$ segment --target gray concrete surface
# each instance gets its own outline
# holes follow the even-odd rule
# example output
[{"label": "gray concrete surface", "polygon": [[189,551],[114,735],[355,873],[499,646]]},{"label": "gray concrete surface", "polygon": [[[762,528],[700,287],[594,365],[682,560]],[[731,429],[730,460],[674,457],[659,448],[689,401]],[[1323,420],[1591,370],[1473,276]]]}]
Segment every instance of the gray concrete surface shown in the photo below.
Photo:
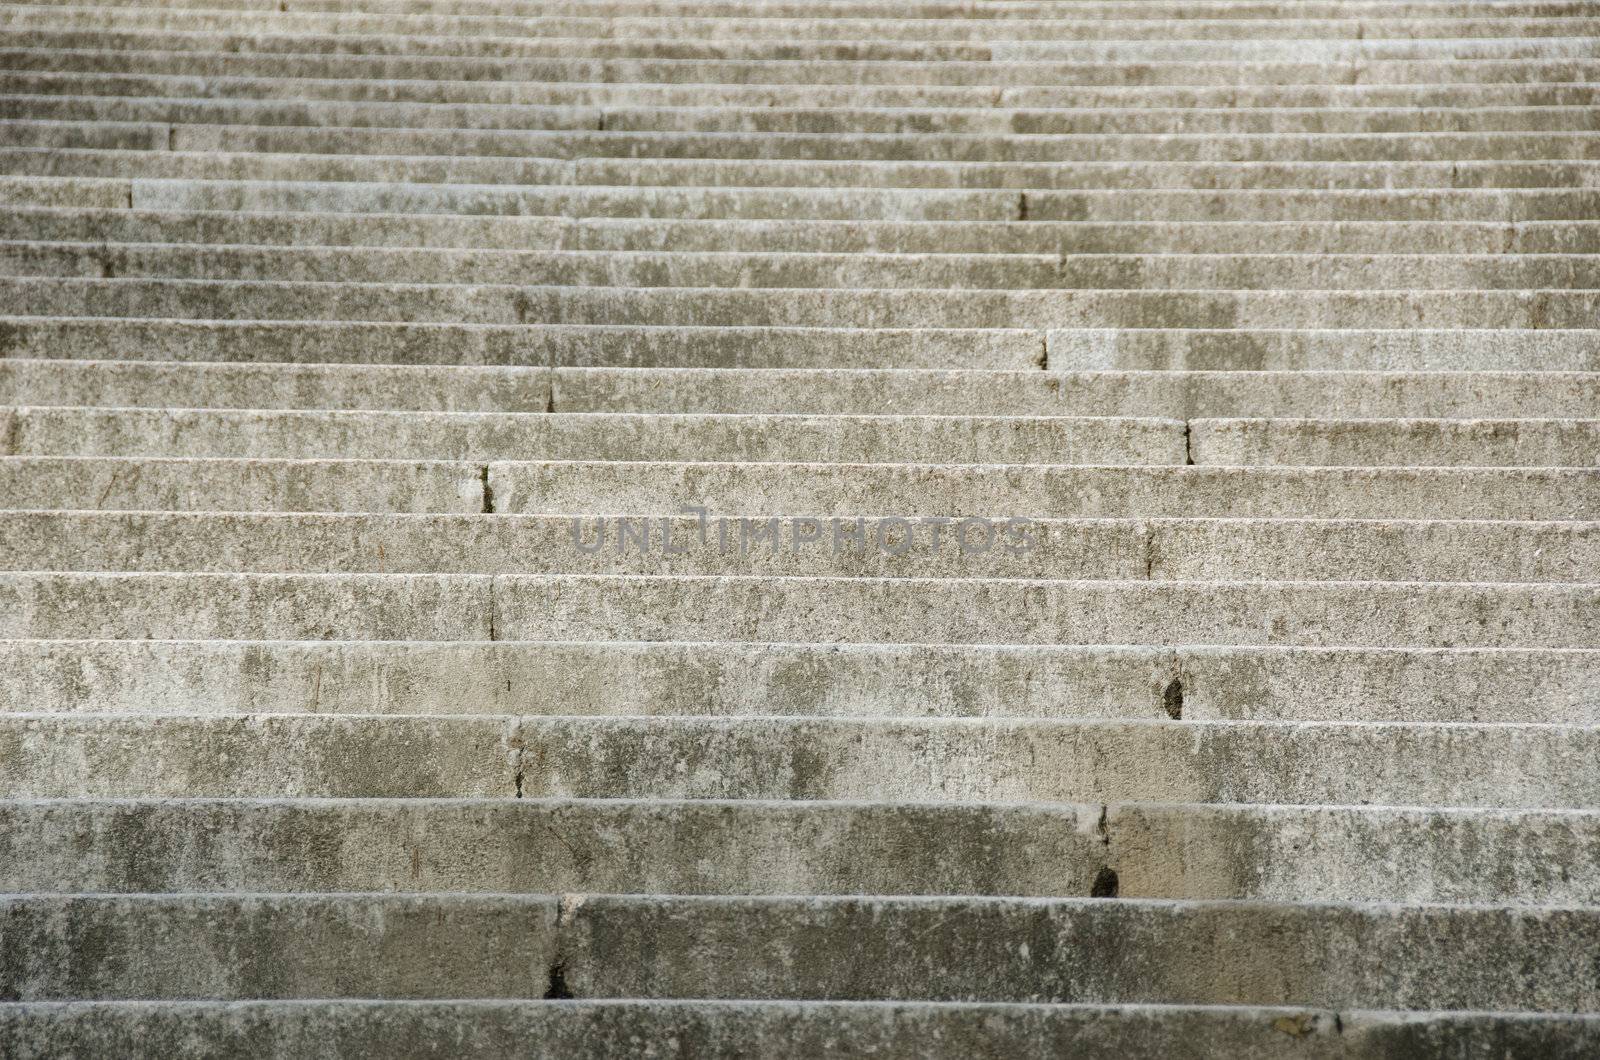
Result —
[{"label": "gray concrete surface", "polygon": [[[753,985],[774,998],[900,999],[909,992],[933,1000],[1111,1002],[1146,996],[1172,1003],[1259,1004],[1289,988],[1322,1006],[1362,1007],[1382,993],[1412,1008],[1516,1008],[1559,1013],[1593,1006],[1595,971],[1556,939],[1588,939],[1599,929],[1593,910],[1310,905],[964,898],[704,898],[419,896],[31,896],[4,899],[8,921],[29,945],[9,952],[4,969],[7,992],[25,1001],[78,997],[233,998],[294,995],[414,997],[446,969],[455,992],[484,997],[541,996],[554,966],[581,997],[721,997]],[[1539,973],[1535,990],[1513,993],[1496,954],[1513,952]],[[219,944],[258,953],[257,961],[229,966],[196,958]],[[73,950],[69,922],[103,940],[93,957]],[[1298,934],[1301,947],[1281,953],[1283,934]],[[1107,946],[1123,956],[1118,962],[1094,960]],[[853,953],[850,963],[834,959],[839,946]],[[948,959],[952,944],[968,959]]]},{"label": "gray concrete surface", "polygon": [[1600,746],[1600,327],[1600,12],[1581,0],[996,0],[759,0],[47,0],[0,9],[0,1012],[3,1056],[1034,1056],[1581,1057],[1600,1049]]},{"label": "gray concrete surface", "polygon": [[398,714],[736,715],[943,717],[1095,717],[1194,720],[1594,723],[1600,716],[1600,653],[1590,649],[1381,649],[1238,646],[1125,647],[687,642],[353,642],[86,640],[0,640],[8,712],[72,711],[141,714],[275,713]]},{"label": "gray concrete surface", "polygon": [[[1424,810],[1141,804],[1071,806],[673,800],[330,800],[20,801],[2,809],[5,892],[391,892],[767,894],[1089,895],[1099,872],[1110,865],[1119,876],[1119,898],[1405,901],[1538,905],[1595,904],[1600,853],[1600,819],[1592,812]],[[1560,869],[1529,850],[1560,850]]]},{"label": "gray concrete surface", "polygon": [[1197,581],[1583,582],[1600,563],[1600,524],[1588,522],[1275,520],[980,520],[826,519],[779,517],[775,536],[766,520],[724,527],[719,517],[708,519],[703,537],[697,517],[648,519],[620,516],[397,515],[0,512],[0,535],[9,543],[0,570],[345,573],[765,575],[850,577],[1047,578]]},{"label": "gray concrete surface", "polygon": [[498,639],[812,641],[824,643],[1168,644],[1180,639],[1206,644],[1395,647],[1600,647],[1600,594],[1593,584],[1132,581],[754,576],[113,573],[14,572],[0,574],[0,635],[7,638],[465,640]]},{"label": "gray concrete surface", "polygon": [[1315,1058],[1380,1058],[1431,1051],[1502,1048],[1555,1058],[1582,1058],[1600,1041],[1600,1020],[1576,1015],[1432,1013],[1286,1008],[926,1002],[480,1001],[163,1002],[62,1002],[0,1003],[0,1034],[20,1057],[78,1057],[148,1049],[172,1057],[293,1057],[374,1053],[408,1060],[454,1050],[545,1058],[633,1051],[650,1058],[689,1051],[698,1056],[850,1057],[873,1051],[959,1058],[989,1051],[1018,1058],[1050,1058],[1067,1051],[1088,1058],[1117,1058],[1134,1051],[1155,1055],[1187,1049],[1249,1059],[1279,1057],[1290,1040],[1299,1055]]}]

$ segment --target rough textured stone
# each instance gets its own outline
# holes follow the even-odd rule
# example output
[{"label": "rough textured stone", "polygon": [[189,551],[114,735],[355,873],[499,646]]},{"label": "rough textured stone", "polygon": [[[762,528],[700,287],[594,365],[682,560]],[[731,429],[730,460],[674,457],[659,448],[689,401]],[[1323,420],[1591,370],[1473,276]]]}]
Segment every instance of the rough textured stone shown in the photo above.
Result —
[{"label": "rough textured stone", "polygon": [[1584,1057],[1600,1052],[1600,281],[1600,10],[1582,0],[825,0],[46,0],[0,8],[0,1045],[3,1056],[287,1056]]}]

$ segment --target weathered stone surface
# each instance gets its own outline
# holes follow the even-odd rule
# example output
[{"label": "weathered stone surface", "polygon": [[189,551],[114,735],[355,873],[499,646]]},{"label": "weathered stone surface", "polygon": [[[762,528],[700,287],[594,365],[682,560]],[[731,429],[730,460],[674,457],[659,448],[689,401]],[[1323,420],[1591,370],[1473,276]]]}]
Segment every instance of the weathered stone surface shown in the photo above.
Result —
[{"label": "weathered stone surface", "polygon": [[48,0],[0,8],[0,896],[0,1054],[7,1056],[892,1056],[1585,1057],[1600,1051],[1600,538],[1600,17],[1581,0],[994,0],[762,0]]},{"label": "weathered stone surface", "polygon": [[1313,1058],[1372,1058],[1497,1048],[1555,1058],[1584,1058],[1600,1039],[1600,1020],[1587,1015],[1416,1013],[1291,1008],[862,1002],[656,1001],[210,1002],[44,1002],[0,1005],[0,1035],[19,1057],[91,1056],[147,1049],[175,1057],[298,1057],[316,1053],[426,1058],[454,1050],[534,1057],[635,1053],[653,1057],[689,1051],[698,1056],[848,1057],[874,1051],[954,1058],[987,1054],[1048,1059],[1065,1053],[1110,1060],[1136,1052],[1158,1054],[1187,1051],[1243,1058],[1278,1058],[1290,1040],[1297,1054]]},{"label": "weathered stone surface", "polygon": [[[1600,863],[1600,822],[1592,812],[1433,810],[1139,804],[1106,806],[648,800],[334,800],[18,801],[0,809],[6,892],[611,892],[698,894],[901,894],[1085,896],[1107,866],[1118,873],[1120,897],[1498,903],[1518,905],[1595,904]],[[1542,856],[1559,851],[1559,868]]]},{"label": "weathered stone surface", "polygon": [[1593,723],[1600,718],[1600,653],[1590,649],[1379,649],[1239,646],[1113,647],[994,645],[891,645],[704,642],[380,642],[0,640],[7,712],[75,711],[130,714],[329,713],[459,714],[1104,717],[1224,720]]}]

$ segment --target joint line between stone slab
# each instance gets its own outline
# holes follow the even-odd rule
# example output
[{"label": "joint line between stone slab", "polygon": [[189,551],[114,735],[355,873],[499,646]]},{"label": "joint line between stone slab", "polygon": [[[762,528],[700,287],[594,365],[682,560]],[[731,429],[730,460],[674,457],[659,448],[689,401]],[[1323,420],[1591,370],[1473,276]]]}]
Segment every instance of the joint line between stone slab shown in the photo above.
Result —
[{"label": "joint line between stone slab", "polygon": [[564,980],[568,959],[566,952],[565,938],[571,917],[583,903],[583,896],[575,894],[561,894],[556,896],[557,904],[551,962],[548,972],[548,982],[544,1000],[566,1000],[575,997]]},{"label": "joint line between stone slab", "polygon": [[488,586],[488,638],[492,643],[498,639],[496,625],[496,577],[490,576]]},{"label": "joint line between stone slab", "polygon": [[[546,414],[554,414],[556,404],[556,351],[554,343],[549,343],[547,348],[545,382],[547,392],[545,410]],[[525,318],[519,322],[526,324]]]}]

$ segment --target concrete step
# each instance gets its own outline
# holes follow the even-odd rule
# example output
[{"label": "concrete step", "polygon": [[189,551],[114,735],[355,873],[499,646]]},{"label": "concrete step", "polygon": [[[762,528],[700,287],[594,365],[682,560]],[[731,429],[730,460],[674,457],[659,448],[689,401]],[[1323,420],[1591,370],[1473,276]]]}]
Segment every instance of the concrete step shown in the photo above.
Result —
[{"label": "concrete step", "polygon": [[74,1048],[124,1056],[145,1047],[175,1058],[293,1057],[321,1050],[343,1055],[373,1054],[409,1060],[451,1051],[512,1052],[538,1059],[626,1051],[641,1041],[675,1041],[697,1056],[831,1057],[870,1054],[963,1057],[988,1048],[1022,1060],[1040,1060],[1069,1052],[1095,1060],[1109,1060],[1132,1050],[1157,1055],[1191,1049],[1250,1060],[1280,1056],[1285,1034],[1294,1034],[1297,1052],[1316,1060],[1372,1058],[1428,1048],[1457,1049],[1465,1053],[1493,1046],[1554,1058],[1580,1058],[1600,1043],[1600,1018],[1568,1014],[1342,1011],[1250,1007],[917,1002],[551,1001],[233,1001],[41,1002],[0,1004],[0,1037],[19,1058],[52,1057]]},{"label": "concrete step", "polygon": [[1589,290],[1388,290],[1372,291],[1060,290],[1056,291],[804,288],[800,289],[541,287],[500,284],[389,284],[100,278],[2,277],[0,296],[17,315],[259,320],[612,325],[692,327],[1004,328],[1055,329],[1175,328],[1238,329],[1448,328],[1467,320],[1487,329],[1589,329],[1600,316],[1600,292]]},{"label": "concrete step", "polygon": [[602,187],[742,187],[1007,188],[1026,191],[1095,190],[1134,185],[1162,189],[1252,190],[1311,188],[1354,190],[1505,188],[1592,188],[1599,182],[1600,162],[1585,160],[1549,161],[1271,161],[1091,160],[1062,163],[1018,162],[810,161],[726,159],[571,160],[425,155],[370,155],[357,158],[328,153],[166,150],[171,128],[146,124],[84,127],[32,122],[8,127],[31,139],[89,141],[86,147],[19,147],[0,151],[0,172],[10,175],[113,179],[137,173],[138,179],[396,183]]},{"label": "concrete step", "polygon": [[[1388,901],[1523,905],[1594,905],[1600,894],[1600,813],[1134,804],[1100,806],[641,800],[185,800],[25,800],[0,805],[5,853],[0,879],[6,893],[305,892],[1007,895],[1058,897],[1089,896],[1105,870],[1116,873],[1118,898],[1239,899],[1309,902]],[[481,852],[499,847],[526,853],[518,858],[485,859]],[[308,853],[286,858],[284,847]]]},{"label": "concrete step", "polygon": [[167,458],[0,457],[0,478],[10,510],[98,510],[580,514],[604,511],[678,517],[686,506],[716,501],[715,516],[768,515],[776,511],[825,516],[1067,516],[1083,518],[1224,517],[1285,518],[1600,520],[1600,482],[1593,470],[1574,468],[1077,467],[1057,465],[975,465],[604,462],[445,462],[441,461]]},{"label": "concrete step", "polygon": [[8,509],[83,507],[118,509],[275,511],[482,512],[486,510],[484,465],[429,461],[258,461],[127,458],[117,459],[0,458],[0,482],[4,482]]},{"label": "concrete step", "polygon": [[[361,459],[488,460],[495,459],[700,460],[858,462],[874,456],[896,462],[1126,464],[1184,464],[1185,442],[1183,424],[1169,419],[1092,417],[730,416],[622,414],[414,413],[314,410],[113,409],[44,407],[0,409],[8,455],[63,456],[127,456]],[[1501,462],[1515,462],[1519,454],[1542,463],[1571,463],[1543,458],[1567,444],[1581,445],[1587,421],[1521,421],[1516,428],[1502,428]],[[1212,442],[1219,453],[1250,443],[1259,433],[1241,436],[1235,431]],[[1375,426],[1362,433],[1384,433]]]},{"label": "concrete step", "polygon": [[1274,465],[1379,466],[1600,466],[1600,420],[1327,420],[1259,419],[1191,420],[1186,424],[1189,463],[1235,466]]},{"label": "concrete step", "polygon": [[454,130],[575,130],[839,134],[1050,135],[1096,134],[1227,133],[1238,135],[1329,133],[1483,132],[1593,132],[1600,128],[1593,105],[1460,107],[1162,108],[1057,109],[967,108],[837,108],[694,106],[597,107],[591,106],[227,99],[7,94],[0,97],[0,117],[13,120],[97,122],[155,122],[208,125],[427,128]]},{"label": "concrete step", "polygon": [[[1593,910],[1110,901],[1089,899],[725,898],[595,896],[243,895],[239,896],[40,896],[5,898],[6,918],[29,944],[11,952],[4,981],[11,997],[26,1001],[60,998],[416,997],[445,983],[452,997],[543,997],[554,979],[577,997],[921,998],[953,1000],[1250,1003],[1460,1008],[1563,1012],[1593,1008],[1594,974],[1562,941],[1588,940],[1599,930]],[[103,941],[98,960],[74,959],[80,934],[91,931]],[[1532,973],[1515,979],[1501,975],[1508,953]],[[253,953],[250,961],[218,960],[217,950]],[[854,956],[847,966],[832,959],[843,947]]]},{"label": "concrete step", "polygon": [[552,286],[775,288],[1086,290],[1469,290],[1600,289],[1600,254],[1475,255],[1183,254],[966,255],[962,254],[816,254],[666,251],[530,251],[391,248],[212,246],[200,244],[0,241],[0,277],[139,278],[339,283],[514,284]]},{"label": "concrete step", "polygon": [[143,179],[105,183],[99,178],[12,177],[5,183],[18,199],[53,197],[62,201],[18,205],[100,205],[121,188],[121,204],[141,209],[401,213],[529,214],[560,217],[665,217],[670,220],[860,219],[902,221],[1288,222],[1301,215],[1306,221],[1500,222],[1591,220],[1600,201],[1600,188],[1427,188],[1397,191],[1278,189],[1150,189],[1131,201],[1124,192],[1106,189],[1070,190],[704,187],[593,187],[370,183],[355,181],[299,182],[204,181]]},{"label": "concrete step", "polygon": [[19,207],[0,215],[0,238],[113,243],[178,243],[318,246],[470,248],[513,250],[817,253],[1084,254],[1090,253],[1467,254],[1600,254],[1600,222],[1085,222],[1079,221],[969,222],[822,221],[524,217],[429,214],[247,213]]},{"label": "concrete step", "polygon": [[1150,189],[1131,202],[1125,194],[1108,190],[1037,191],[873,188],[601,187],[375,183],[351,181],[301,182],[207,181],[0,176],[0,198],[19,206],[205,211],[458,214],[638,218],[664,216],[671,222],[722,220],[886,220],[894,222],[945,222],[1086,221],[1106,223],[1155,222],[1288,222],[1298,210],[1314,222],[1471,222],[1508,223],[1591,219],[1600,188],[1458,188],[1391,191],[1279,189],[1245,190]]},{"label": "concrete step", "polygon": [[[1019,329],[897,329],[516,325],[222,321],[8,317],[0,326],[0,347],[7,356],[193,361],[519,365],[654,365],[915,367],[1037,369],[1045,365],[1046,335]],[[1600,336],[1593,330],[1519,334],[1474,332],[1443,333],[1435,345],[1489,354],[1487,338],[1507,352],[1497,359],[1517,364],[1516,353],[1534,344],[1545,365],[1585,368],[1600,361]]]},{"label": "concrete step", "polygon": [[9,542],[0,570],[330,573],[587,574],[1040,578],[1265,581],[1361,580],[1440,582],[1583,582],[1600,570],[1600,523],[1187,520],[1173,521],[1022,519],[832,519],[779,517],[775,535],[763,519],[728,525],[708,518],[703,542],[697,518],[649,519],[641,517],[161,514],[0,511],[0,532]]},{"label": "concrete step", "polygon": [[1098,465],[1600,467],[1600,419],[1188,419],[1055,416],[793,415],[582,413],[441,413],[372,411],[58,407],[0,407],[0,425],[7,456],[192,457],[268,459],[367,459],[572,461],[898,463]]},{"label": "concrete step", "polygon": [[1593,724],[1600,718],[1600,652],[1578,649],[1372,649],[1232,646],[1100,647],[1001,645],[835,645],[716,642],[328,642],[0,640],[0,668],[11,691],[0,710],[30,712],[78,711],[101,714],[252,714],[261,713],[416,714],[723,715],[969,717],[1097,717],[1155,720],[1362,721]]},{"label": "concrete step", "polygon": [[724,13],[707,17],[692,11],[667,14],[590,14],[546,11],[498,12],[480,7],[433,11],[401,10],[353,11],[347,8],[262,11],[255,9],[52,4],[20,11],[2,23],[8,27],[89,28],[99,24],[113,30],[165,30],[188,33],[246,30],[300,34],[340,31],[356,36],[392,35],[450,37],[463,44],[487,38],[563,38],[596,43],[603,41],[796,42],[818,47],[826,42],[860,42],[881,50],[894,43],[927,47],[969,45],[959,57],[969,57],[972,47],[1101,42],[1201,42],[1284,41],[1296,46],[1342,41],[1384,42],[1521,38],[1580,38],[1600,32],[1600,21],[1589,12],[1563,16],[1541,12],[1531,17],[1494,9],[1454,15],[1368,12],[1241,17],[1230,12],[1187,12],[1182,18],[1142,13],[1136,3],[1119,12],[1080,15],[1070,7],[1029,19],[928,19],[885,13],[842,19],[823,15]]},{"label": "concrete step", "polygon": [[1343,59],[1323,62],[1281,57],[1226,63],[1192,60],[1165,60],[1143,63],[992,60],[919,63],[808,59],[804,63],[782,60],[603,59],[564,57],[527,58],[386,53],[342,54],[284,50],[268,37],[253,38],[251,51],[203,51],[139,34],[107,33],[90,40],[72,36],[61,46],[49,47],[43,32],[19,33],[0,30],[0,68],[18,71],[71,71],[183,75],[451,81],[737,85],[809,85],[866,84],[883,86],[1012,88],[1105,87],[1274,87],[1296,85],[1497,85],[1594,81],[1600,63],[1579,58],[1474,59],[1470,62]]},{"label": "concrete step", "polygon": [[1582,764],[1593,760],[1600,737],[1592,726],[1201,722],[1019,719],[502,717],[271,714],[252,716],[29,714],[0,714],[0,755],[8,764],[0,786],[6,798],[521,798],[760,799],[962,803],[1190,802],[1592,809],[1600,783]]},{"label": "concrete step", "polygon": [[1600,406],[1600,373],[1562,372],[1175,372],[864,369],[740,369],[604,368],[121,361],[0,358],[0,389],[17,405],[281,409],[412,410],[421,412],[735,414],[1061,415],[1199,417],[1301,417],[1517,419],[1580,417]]},{"label": "concrete step", "polygon": [[244,76],[223,74],[159,74],[93,69],[98,65],[126,66],[126,60],[99,64],[83,53],[63,53],[63,71],[33,70],[26,57],[0,51],[0,95],[72,95],[183,98],[319,100],[516,105],[626,107],[652,106],[917,107],[1006,107],[1063,108],[1142,107],[1452,107],[1571,106],[1595,103],[1600,91],[1590,83],[1556,81],[1539,84],[1357,84],[1224,86],[1034,86],[1024,90],[970,86],[843,84],[795,86],[509,81]]},{"label": "concrete step", "polygon": [[1518,161],[1581,160],[1595,155],[1597,135],[1590,131],[1415,131],[1407,135],[1381,131],[1313,132],[1261,134],[1170,132],[1076,134],[818,133],[793,132],[462,129],[234,125],[197,123],[77,121],[18,118],[3,121],[10,148],[137,150],[153,155],[169,151],[345,155],[357,166],[362,156],[446,156],[450,158],[617,159],[698,159],[800,161],[890,161],[936,163],[1056,163],[1080,161],[1167,162],[1331,162]]},{"label": "concrete step", "polygon": [[[813,465],[581,461],[566,463],[490,463],[486,480],[492,510],[501,513],[581,514],[605,511],[680,517],[689,505],[710,505],[712,516],[783,512],[829,516],[889,516],[1022,514],[1097,518],[1210,517],[1595,519],[1600,509],[1600,475],[1591,469],[1352,467],[1161,467],[1131,468],[1035,466]],[[15,474],[14,496],[39,494],[23,484],[44,472],[82,476],[84,484],[53,503],[29,506],[61,508],[60,499],[112,489],[106,481],[118,465],[112,461],[13,461],[0,463]]]},{"label": "concrete step", "polygon": [[224,574],[15,572],[0,574],[0,638],[449,640],[464,639],[817,641],[823,643],[1229,644],[1376,647],[1598,648],[1600,593],[1593,584],[1438,584],[1382,582],[1188,582],[906,578]]},{"label": "concrete step", "polygon": [[[1119,521],[1025,520],[1003,530],[1014,549],[993,548],[1001,528],[993,521],[846,519],[821,523],[809,517],[781,517],[775,538],[748,539],[766,526],[723,529],[713,520],[702,543],[695,518],[507,516],[157,515],[6,512],[0,520],[15,547],[2,563],[10,570],[282,572],[289,573],[719,574],[1079,578],[1183,580],[1584,581],[1600,545],[1596,524],[1504,522],[1215,521]],[[858,528],[866,538],[859,548],[850,535]]]},{"label": "concrete step", "polygon": [[[206,51],[244,50],[259,39],[269,40],[268,50],[317,53],[362,52],[407,55],[503,58],[682,59],[702,61],[811,59],[849,62],[1075,62],[1135,64],[1148,61],[1305,62],[1500,60],[1594,60],[1598,44],[1588,35],[1594,19],[1573,20],[1565,28],[1569,35],[1433,36],[1361,39],[1361,22],[1347,22],[1347,36],[1321,36],[1322,26],[1312,23],[1288,37],[1261,37],[1275,22],[1244,21],[1237,37],[1208,39],[1181,36],[1185,19],[1149,25],[1150,37],[1127,39],[1120,25],[1108,39],[1091,35],[1035,41],[959,41],[762,38],[742,35],[712,36],[532,36],[521,31],[530,20],[518,19],[511,25],[479,25],[476,33],[458,21],[429,25],[427,19],[388,15],[370,16],[96,8],[34,8],[19,6],[0,12],[0,27],[11,41],[31,47],[152,49]],[[1484,27],[1492,34],[1506,28],[1497,20]],[[1556,27],[1555,19],[1531,22]]]},{"label": "concrete step", "polygon": [[[880,0],[853,2],[831,0],[821,3],[740,2],[686,3],[681,0],[566,0],[562,2],[425,0],[294,0],[281,6],[269,0],[177,0],[170,4],[153,4],[148,0],[116,0],[89,6],[113,8],[161,7],[175,9],[263,11],[574,17],[601,19],[687,15],[703,18],[782,19],[805,17],[821,20],[862,19],[951,20],[1001,24],[1049,19],[1194,19],[1281,18],[1281,7],[1263,0],[1205,0],[1188,6],[1152,0],[1060,3],[1005,0],[975,8],[948,2],[885,3]],[[1300,18],[1327,19],[1369,18],[1452,19],[1499,17],[1536,18],[1583,17],[1590,8],[1574,0],[1446,2],[1411,0],[1401,3],[1380,3],[1375,0],[1328,0],[1297,3],[1294,10]],[[33,6],[84,7],[82,0],[41,0]]]},{"label": "concrete step", "polygon": [[1600,332],[1595,329],[1060,329],[1048,332],[1017,329],[859,329],[837,328],[419,324],[396,322],[222,321],[123,318],[9,317],[0,326],[0,347],[6,357],[243,363],[281,362],[477,366],[516,366],[924,369],[1101,371],[1105,370],[1452,371],[1600,371]]},{"label": "concrete step", "polygon": [[[1581,373],[1460,373],[1140,372],[936,372],[911,370],[609,369],[556,368],[550,374],[549,408],[562,411],[775,411],[806,408],[839,412],[1017,412],[1068,411],[1105,415],[1160,414],[1181,418],[1321,416],[1336,417],[1530,418],[1585,415],[1600,405],[1600,375]],[[120,375],[134,385],[147,365],[103,366],[75,379],[70,367],[94,362],[71,362],[64,373],[59,362],[0,361],[0,377],[14,386],[31,373],[49,371],[53,381],[41,396],[73,397],[73,401],[15,399],[28,404],[83,403],[76,396],[113,394]],[[156,404],[158,393],[179,394],[194,369],[169,365],[158,383],[151,378],[148,404]],[[249,366],[216,365],[202,370],[204,393],[213,399],[229,394],[227,371],[251,370]],[[465,373],[476,393],[503,369],[489,369],[481,380],[476,369],[443,369],[447,373]],[[344,366],[287,368],[287,372],[345,370]]]},{"label": "concrete step", "polygon": [[[812,5],[770,0],[750,4],[728,0],[693,5],[682,0],[563,0],[553,3],[512,0],[367,0],[352,4],[343,0],[297,0],[282,7],[264,0],[178,0],[174,4],[154,5],[148,0],[115,0],[97,6],[127,8],[158,6],[181,9],[422,14],[458,14],[537,15],[592,18],[653,17],[690,13],[705,18],[792,18],[804,15],[820,19],[888,18],[1017,21],[1057,18],[1194,19],[1282,17],[1281,7],[1265,0],[1205,0],[1187,7],[1167,0],[1082,0],[1065,6],[1048,0],[1002,0],[976,9],[942,0],[917,0],[911,3],[886,3],[881,0],[830,0]],[[1375,0],[1314,0],[1295,4],[1296,13],[1305,18],[1404,17],[1408,18],[1579,17],[1588,11],[1587,5],[1571,0],[1411,0],[1399,3],[1380,3]],[[82,7],[81,0],[42,0],[37,6]]]},{"label": "concrete step", "polygon": [[324,36],[311,48],[276,45],[268,35],[255,35],[251,52],[207,47],[203,39],[109,30],[90,39],[82,33],[39,30],[29,33],[0,28],[0,55],[6,68],[22,70],[80,70],[164,74],[427,80],[696,83],[686,72],[693,66],[702,69],[700,84],[821,84],[866,83],[943,86],[985,84],[1002,87],[1099,86],[1235,86],[1307,84],[1470,84],[1586,81],[1595,63],[1584,58],[1552,54],[1507,58],[1480,57],[1466,64],[1425,57],[1368,59],[1352,54],[1321,62],[1293,53],[1220,63],[1191,59],[1165,59],[1134,65],[1097,59],[1027,59],[1008,56],[911,64],[878,60],[809,57],[806,63],[743,58],[620,58],[427,54],[392,50],[329,52]]},{"label": "concrete step", "polygon": [[1589,352],[1589,344],[1600,339],[1594,331],[1398,329],[1390,330],[1356,329],[1064,329],[1048,332],[1046,366],[1059,370],[1123,369],[1128,370],[1290,370],[1323,372],[1332,370],[1381,368],[1432,371],[1495,368],[1589,369],[1600,365],[1600,359]]}]

